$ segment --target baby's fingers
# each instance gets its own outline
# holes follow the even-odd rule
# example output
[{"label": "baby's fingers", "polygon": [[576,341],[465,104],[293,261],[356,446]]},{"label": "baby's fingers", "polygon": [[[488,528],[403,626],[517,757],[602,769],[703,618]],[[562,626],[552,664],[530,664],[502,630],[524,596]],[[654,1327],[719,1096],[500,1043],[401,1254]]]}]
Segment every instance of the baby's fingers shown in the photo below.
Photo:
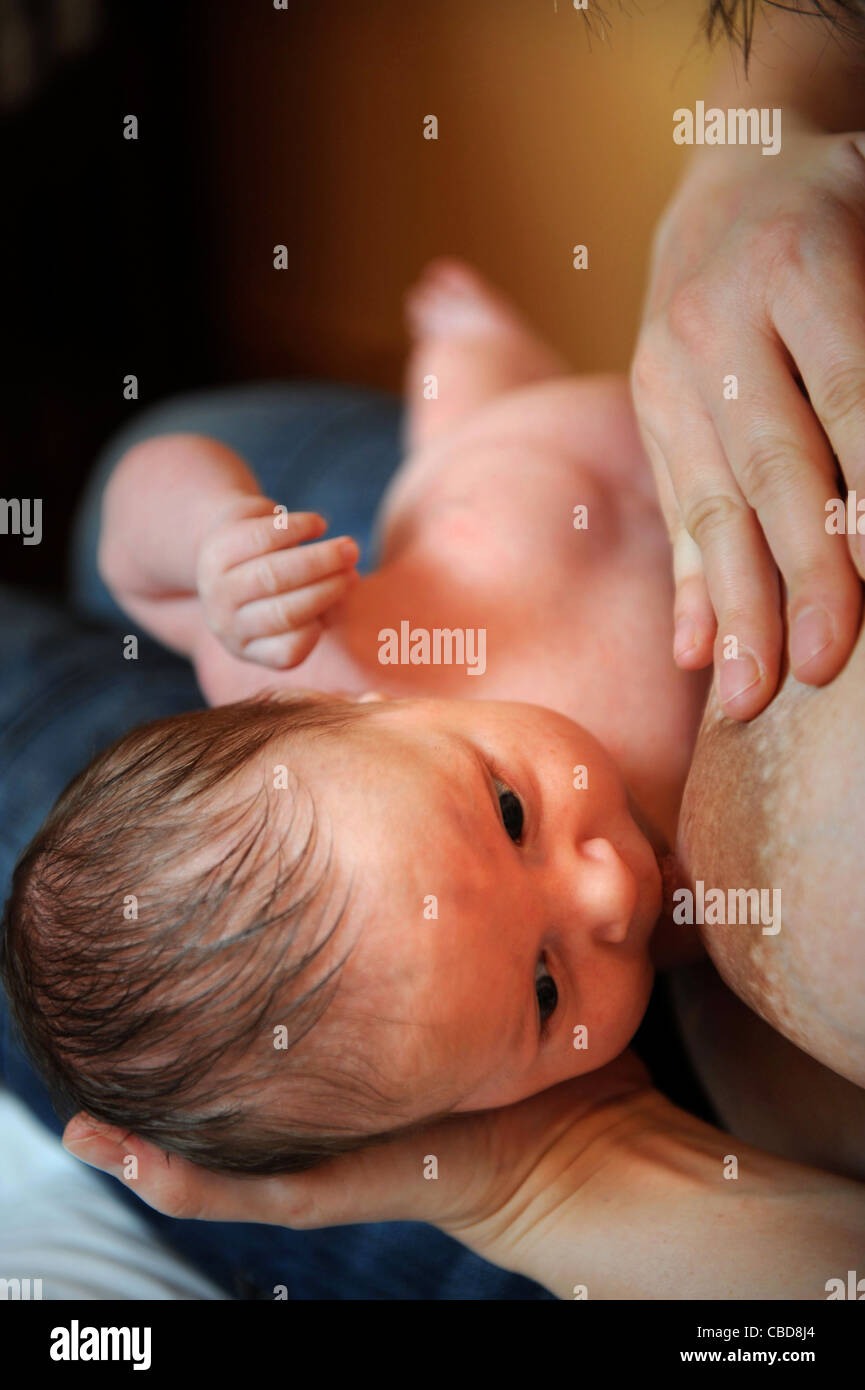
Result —
[{"label": "baby's fingers", "polygon": [[314,620],[345,595],[358,578],[355,570],[349,570],[326,578],[315,583],[246,604],[236,613],[233,625],[234,640],[244,649],[257,639],[296,632]]},{"label": "baby's fingers", "polygon": [[232,569],[222,580],[223,599],[232,609],[254,604],[256,600],[266,601],[275,596],[310,587],[317,582],[346,571],[357,562],[359,553],[357,545],[350,537],[344,536],[289,550],[282,550],[258,556]]},{"label": "baby's fingers", "polygon": [[284,550],[318,538],[327,528],[327,522],[316,513],[302,511],[290,512],[282,508],[276,508],[265,498],[247,498],[237,505],[259,513],[251,516],[232,516],[223,518],[223,523],[207,538],[203,556],[203,563],[212,575],[222,574],[256,557]]},{"label": "baby's fingers", "polygon": [[319,621],[314,621],[297,630],[290,632],[256,639],[240,649],[238,653],[241,658],[276,670],[284,670],[291,669],[301,664],[314,648],[323,631],[323,624]]}]

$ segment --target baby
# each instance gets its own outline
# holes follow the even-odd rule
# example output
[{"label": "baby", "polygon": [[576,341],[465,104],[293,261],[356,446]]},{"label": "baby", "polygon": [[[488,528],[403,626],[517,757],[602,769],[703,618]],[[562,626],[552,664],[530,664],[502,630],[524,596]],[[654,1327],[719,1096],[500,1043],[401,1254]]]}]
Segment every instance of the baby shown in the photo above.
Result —
[{"label": "baby", "polygon": [[643,1017],[653,979],[649,945],[662,903],[658,858],[672,842],[707,678],[679,671],[672,660],[672,586],[667,540],[623,378],[574,379],[503,300],[461,264],[435,262],[409,296],[408,454],[381,502],[379,568],[360,579],[350,538],[322,539],[324,520],[265,497],[238,455],[200,435],[164,435],[133,447],[118,464],[106,491],[99,565],[116,599],[141,626],[191,659],[212,707],[139,728],[96,759],[67,790],[18,866],[5,920],[4,980],[25,1040],[67,1114],[80,1109],[214,1169],[264,1173],[294,1171],[446,1113],[499,1107],[610,1061],[625,1048]]}]

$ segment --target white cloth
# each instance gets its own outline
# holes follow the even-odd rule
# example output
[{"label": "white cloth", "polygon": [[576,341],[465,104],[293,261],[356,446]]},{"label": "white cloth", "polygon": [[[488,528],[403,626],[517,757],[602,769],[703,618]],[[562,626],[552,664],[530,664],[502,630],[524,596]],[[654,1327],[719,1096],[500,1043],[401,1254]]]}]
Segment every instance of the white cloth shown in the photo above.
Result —
[{"label": "white cloth", "polygon": [[[95,1173],[64,1150],[58,1138],[38,1122],[14,1096],[0,1086],[0,1280],[30,1280],[30,1298],[34,1297],[36,1279],[41,1279],[41,1297],[47,1300],[226,1300],[229,1296],[164,1244],[150,1226]],[[13,1298],[7,1285],[0,1285]]]}]

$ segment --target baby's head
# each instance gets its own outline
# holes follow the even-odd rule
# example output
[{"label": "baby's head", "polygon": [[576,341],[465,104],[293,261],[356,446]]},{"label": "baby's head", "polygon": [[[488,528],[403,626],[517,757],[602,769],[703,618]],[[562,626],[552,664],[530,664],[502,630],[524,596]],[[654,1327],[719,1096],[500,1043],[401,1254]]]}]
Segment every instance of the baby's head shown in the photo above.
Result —
[{"label": "baby's head", "polygon": [[562,715],[528,704],[433,699],[366,702],[329,695],[277,695],[165,719],[136,730],[103,754],[68,788],[18,865],[5,915],[2,974],[23,1037],[65,1117],[81,1110],[212,1168],[248,1172],[288,1172],[401,1131],[433,1116],[504,1105],[610,1061],[628,1044],[643,1015],[652,982],[647,943],[661,904],[660,876],[652,848],[633,818],[625,786],[609,755],[587,732]]}]

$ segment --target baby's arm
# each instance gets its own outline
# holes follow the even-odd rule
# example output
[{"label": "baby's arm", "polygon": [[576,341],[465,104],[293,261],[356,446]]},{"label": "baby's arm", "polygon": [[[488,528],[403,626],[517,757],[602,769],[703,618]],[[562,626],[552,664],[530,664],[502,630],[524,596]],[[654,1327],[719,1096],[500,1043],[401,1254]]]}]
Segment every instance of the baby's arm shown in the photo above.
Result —
[{"label": "baby's arm", "polygon": [[289,512],[263,496],[255,478],[237,454],[217,441],[193,434],[171,434],[150,439],[130,449],[119,462],[105,490],[99,551],[99,571],[119,605],[160,641],[196,661],[217,641],[234,657],[280,670],[299,665],[313,648],[321,631],[320,615],[343,595],[355,577],[356,545],[346,536],[297,549],[301,542],[320,538],[327,525],[316,513]]}]

